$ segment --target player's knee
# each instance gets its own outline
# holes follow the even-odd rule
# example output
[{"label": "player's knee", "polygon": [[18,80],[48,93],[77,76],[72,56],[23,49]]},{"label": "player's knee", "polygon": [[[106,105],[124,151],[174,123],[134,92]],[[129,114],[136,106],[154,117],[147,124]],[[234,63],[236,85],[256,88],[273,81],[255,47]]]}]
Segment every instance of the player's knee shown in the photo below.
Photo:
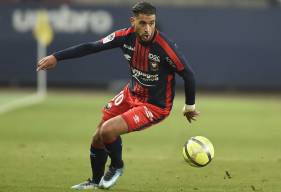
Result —
[{"label": "player's knee", "polygon": [[100,136],[100,137],[104,143],[107,142],[111,141],[112,140],[116,137],[114,134],[113,129],[113,125],[112,127],[111,123],[105,122],[102,126],[99,132]]},{"label": "player's knee", "polygon": [[99,147],[97,148],[102,147],[103,147],[103,143],[101,138],[100,137],[99,131],[98,130],[92,138],[92,142],[91,145],[95,147]]},{"label": "player's knee", "polygon": [[100,135],[96,133],[92,138],[92,144],[100,143],[99,142],[100,140],[99,136]]}]

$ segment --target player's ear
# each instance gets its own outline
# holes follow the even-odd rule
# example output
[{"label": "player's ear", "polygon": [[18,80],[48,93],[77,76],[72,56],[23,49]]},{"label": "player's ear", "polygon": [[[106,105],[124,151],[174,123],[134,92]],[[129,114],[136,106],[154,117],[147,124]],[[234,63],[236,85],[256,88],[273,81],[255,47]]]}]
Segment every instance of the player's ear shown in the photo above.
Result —
[{"label": "player's ear", "polygon": [[135,24],[135,17],[130,17],[130,22],[132,27],[136,26],[135,25],[134,22]]}]

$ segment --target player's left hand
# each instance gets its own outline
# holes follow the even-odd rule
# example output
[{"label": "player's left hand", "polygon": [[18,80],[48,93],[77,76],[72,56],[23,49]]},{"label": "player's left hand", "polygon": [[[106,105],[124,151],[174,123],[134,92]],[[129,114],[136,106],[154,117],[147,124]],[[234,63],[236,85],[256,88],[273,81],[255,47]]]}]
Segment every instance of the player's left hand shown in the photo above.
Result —
[{"label": "player's left hand", "polygon": [[190,124],[192,121],[196,121],[196,116],[197,118],[200,114],[200,112],[196,111],[195,106],[196,105],[184,105],[183,110],[183,114],[187,119]]}]

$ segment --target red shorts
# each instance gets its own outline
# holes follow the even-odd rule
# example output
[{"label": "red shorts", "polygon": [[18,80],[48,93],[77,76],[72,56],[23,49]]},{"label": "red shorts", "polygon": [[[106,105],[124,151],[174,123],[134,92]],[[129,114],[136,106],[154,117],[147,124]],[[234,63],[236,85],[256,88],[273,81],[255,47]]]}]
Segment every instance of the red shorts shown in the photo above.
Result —
[{"label": "red shorts", "polygon": [[141,101],[136,97],[131,94],[127,85],[123,90],[112,99],[102,110],[103,114],[102,120],[104,122],[116,116],[121,115],[126,122],[128,126],[128,132],[137,131],[144,129],[150,126],[159,122],[169,115],[169,111],[163,109],[151,104]]}]

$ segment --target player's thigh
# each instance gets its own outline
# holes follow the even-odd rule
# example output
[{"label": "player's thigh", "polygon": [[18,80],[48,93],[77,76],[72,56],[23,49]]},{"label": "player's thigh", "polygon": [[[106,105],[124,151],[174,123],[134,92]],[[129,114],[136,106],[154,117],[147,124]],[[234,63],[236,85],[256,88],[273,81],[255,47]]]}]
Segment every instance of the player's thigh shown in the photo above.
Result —
[{"label": "player's thigh", "polygon": [[130,104],[127,102],[128,98],[128,94],[126,88],[123,90],[107,103],[104,107],[102,111],[103,115],[102,118],[102,122],[106,122],[106,121],[123,113],[130,109]]},{"label": "player's thigh", "polygon": [[156,110],[154,109],[156,108],[149,108],[151,107],[145,105],[141,105],[130,109],[121,115],[127,124],[128,128],[128,132],[137,131],[139,131],[149,127],[153,125],[158,123],[167,117],[167,114],[164,114]]},{"label": "player's thigh", "polygon": [[103,123],[103,124],[100,131],[101,137],[105,143],[111,140],[116,138],[118,136],[128,132],[128,126],[126,122],[122,117],[123,116],[119,115],[117,116],[112,118]]}]

